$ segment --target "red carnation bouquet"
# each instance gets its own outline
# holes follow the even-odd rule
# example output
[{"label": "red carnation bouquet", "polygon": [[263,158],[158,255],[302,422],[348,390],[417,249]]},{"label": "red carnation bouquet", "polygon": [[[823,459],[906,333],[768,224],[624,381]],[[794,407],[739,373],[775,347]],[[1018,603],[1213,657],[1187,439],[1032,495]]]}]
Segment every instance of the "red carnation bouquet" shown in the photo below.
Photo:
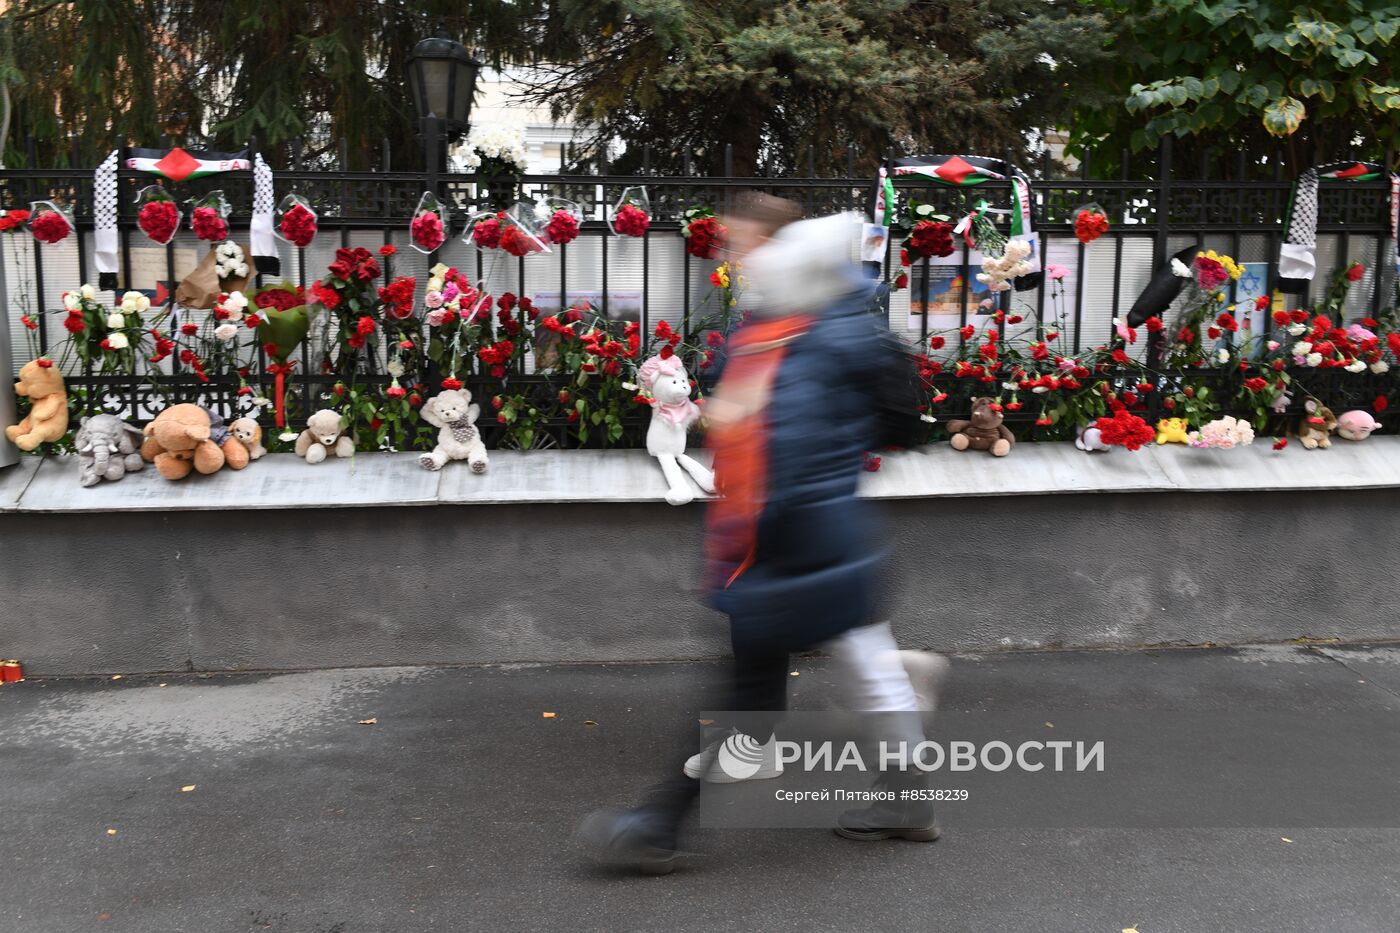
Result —
[{"label": "red carnation bouquet", "polygon": [[1132,452],[1155,440],[1155,432],[1143,419],[1130,413],[1124,408],[1118,408],[1111,417],[1097,418],[1096,425],[1100,432],[1103,443],[1114,446],[1121,446]]},{"label": "red carnation bouquet", "polygon": [[42,201],[33,203],[30,211],[10,211],[11,215],[22,215],[29,219],[30,232],[40,242],[48,244],[57,243],[67,238],[74,228],[72,219],[68,212],[51,201]]},{"label": "red carnation bouquet", "polygon": [[472,222],[470,228],[470,239],[474,245],[483,250],[500,248],[502,231],[505,218],[505,212],[500,212],[493,214],[481,215]]},{"label": "red carnation bouquet", "polygon": [[30,220],[31,211],[24,209],[12,209],[0,212],[0,232],[12,232],[24,226]]},{"label": "red carnation bouquet", "polygon": [[281,238],[301,249],[309,246],[318,232],[318,216],[305,199],[295,194],[289,194],[284,197],[279,205],[280,216],[277,227],[277,231]]},{"label": "red carnation bouquet", "polygon": [[1087,244],[1101,237],[1109,229],[1109,222],[1101,207],[1096,204],[1090,204],[1080,209],[1076,214],[1075,227],[1075,235],[1082,243]]},{"label": "red carnation bouquet", "polygon": [[690,255],[703,259],[713,259],[724,246],[727,240],[728,229],[720,222],[713,209],[706,207],[692,207],[684,213],[681,231],[686,240],[686,250]]},{"label": "red carnation bouquet", "polygon": [[149,239],[161,245],[165,245],[172,241],[180,225],[181,214],[174,200],[161,184],[145,186],[138,194],[137,202],[140,206],[138,212],[138,226]]},{"label": "red carnation bouquet", "polygon": [[520,226],[512,222],[506,226],[500,235],[500,248],[513,256],[522,257],[531,253],[543,251],[543,246],[537,238],[527,232]]},{"label": "red carnation bouquet", "polygon": [[226,219],[231,210],[221,190],[212,192],[194,202],[191,214],[191,227],[198,239],[218,243],[228,238],[229,226]]}]

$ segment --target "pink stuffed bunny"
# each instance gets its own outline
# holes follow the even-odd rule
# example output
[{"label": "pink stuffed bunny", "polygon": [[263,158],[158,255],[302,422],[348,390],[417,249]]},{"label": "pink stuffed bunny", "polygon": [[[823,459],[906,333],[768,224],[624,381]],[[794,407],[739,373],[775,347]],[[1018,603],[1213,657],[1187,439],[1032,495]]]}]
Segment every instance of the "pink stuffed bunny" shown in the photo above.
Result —
[{"label": "pink stuffed bunny", "polygon": [[647,436],[647,452],[658,459],[668,482],[667,502],[676,506],[693,501],[695,493],[685,479],[684,473],[689,473],[701,490],[712,495],[714,491],[713,473],[685,453],[687,430],[700,418],[700,410],[690,397],[691,388],[688,374],[680,359],[673,355],[666,358],[656,355],[643,362],[638,371],[639,383],[652,395],[652,414]]}]

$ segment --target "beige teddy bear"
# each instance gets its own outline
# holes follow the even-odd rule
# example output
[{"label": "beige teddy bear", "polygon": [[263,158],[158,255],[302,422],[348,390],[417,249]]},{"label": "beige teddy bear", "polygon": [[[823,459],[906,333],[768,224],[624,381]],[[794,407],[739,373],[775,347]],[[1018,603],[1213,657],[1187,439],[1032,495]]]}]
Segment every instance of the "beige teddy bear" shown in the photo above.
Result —
[{"label": "beige teddy bear", "polygon": [[18,424],[5,427],[5,437],[11,441],[22,451],[32,451],[45,442],[55,442],[64,437],[68,428],[68,403],[63,378],[58,368],[48,358],[40,358],[25,364],[20,371],[20,380],[14,385],[17,395],[30,398],[32,402],[31,410]]},{"label": "beige teddy bear", "polygon": [[229,426],[230,433],[243,444],[248,451],[250,460],[256,460],[262,457],[267,451],[261,442],[262,438],[262,430],[256,419],[249,417],[243,417],[235,420]]},{"label": "beige teddy bear", "polygon": [[352,456],[354,452],[354,443],[351,437],[343,433],[341,415],[334,410],[322,409],[312,414],[307,421],[308,428],[302,432],[295,443],[295,453],[311,464],[322,462],[331,454],[343,458]]}]

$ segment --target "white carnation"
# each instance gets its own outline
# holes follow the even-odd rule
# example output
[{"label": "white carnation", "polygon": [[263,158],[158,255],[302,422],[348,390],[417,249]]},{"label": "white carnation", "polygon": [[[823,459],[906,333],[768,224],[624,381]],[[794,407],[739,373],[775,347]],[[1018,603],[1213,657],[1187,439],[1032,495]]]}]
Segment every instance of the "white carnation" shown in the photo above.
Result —
[{"label": "white carnation", "polygon": [[227,322],[218,326],[215,330],[215,334],[216,338],[224,342],[228,342],[235,338],[239,329],[236,325]]},{"label": "white carnation", "polygon": [[111,349],[118,350],[127,348],[130,344],[125,334],[118,332],[110,334],[107,338],[108,345]]},{"label": "white carnation", "polygon": [[62,303],[67,311],[79,310],[81,301],[79,294],[71,292],[65,292],[62,297]]},{"label": "white carnation", "polygon": [[1389,363],[1383,360],[1381,360],[1371,364],[1370,368],[1373,373],[1382,374],[1388,371],[1390,367]]},{"label": "white carnation", "polygon": [[1287,329],[1290,336],[1298,336],[1305,332],[1307,328],[1303,323],[1293,323]]},{"label": "white carnation", "polygon": [[1366,364],[1361,360],[1354,359],[1351,363],[1347,364],[1345,368],[1348,372],[1359,373],[1366,369]]},{"label": "white carnation", "polygon": [[227,309],[236,312],[240,312],[248,306],[248,298],[240,291],[234,291],[228,294],[222,305]]},{"label": "white carnation", "polygon": [[80,286],[79,291],[83,299],[92,300],[96,298],[96,290],[91,284],[84,284]]},{"label": "white carnation", "polygon": [[1293,346],[1293,355],[1298,356],[1306,356],[1312,351],[1313,345],[1310,341],[1300,341]]},{"label": "white carnation", "polygon": [[114,312],[108,315],[107,322],[108,327],[114,329],[120,329],[124,327],[126,322],[122,313],[118,312]]},{"label": "white carnation", "polygon": [[1230,358],[1230,354],[1227,348],[1222,347],[1217,350],[1216,356],[1218,363],[1223,364],[1227,363]]},{"label": "white carnation", "polygon": [[1322,354],[1315,352],[1306,355],[1305,360],[1306,365],[1310,367],[1317,367],[1322,362]]}]

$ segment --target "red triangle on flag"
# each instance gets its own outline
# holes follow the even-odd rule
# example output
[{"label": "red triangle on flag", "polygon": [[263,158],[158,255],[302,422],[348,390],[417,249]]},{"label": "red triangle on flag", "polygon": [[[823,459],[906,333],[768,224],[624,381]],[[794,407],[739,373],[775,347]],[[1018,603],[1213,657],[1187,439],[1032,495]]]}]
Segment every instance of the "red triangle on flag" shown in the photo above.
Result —
[{"label": "red triangle on flag", "polygon": [[953,156],[933,170],[938,177],[954,185],[962,185],[970,175],[978,174],[979,170],[958,156]]},{"label": "red triangle on flag", "polygon": [[1346,169],[1337,172],[1334,177],[1339,178],[1351,178],[1361,176],[1369,173],[1370,171],[1366,166],[1359,162]]},{"label": "red triangle on flag", "polygon": [[159,160],[154,163],[153,167],[166,177],[177,182],[184,181],[200,169],[200,162],[191,156],[182,148],[176,147]]}]

